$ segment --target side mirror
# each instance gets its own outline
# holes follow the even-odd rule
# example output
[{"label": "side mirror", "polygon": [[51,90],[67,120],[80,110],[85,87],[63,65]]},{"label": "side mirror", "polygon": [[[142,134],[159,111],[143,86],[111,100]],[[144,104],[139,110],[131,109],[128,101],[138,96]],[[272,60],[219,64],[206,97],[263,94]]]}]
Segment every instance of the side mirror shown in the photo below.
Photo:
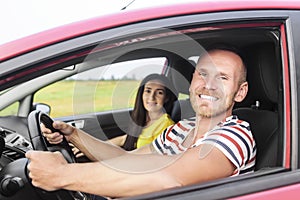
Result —
[{"label": "side mirror", "polygon": [[42,103],[35,103],[33,106],[33,110],[35,110],[40,111],[49,115],[50,115],[51,107],[49,105]]}]

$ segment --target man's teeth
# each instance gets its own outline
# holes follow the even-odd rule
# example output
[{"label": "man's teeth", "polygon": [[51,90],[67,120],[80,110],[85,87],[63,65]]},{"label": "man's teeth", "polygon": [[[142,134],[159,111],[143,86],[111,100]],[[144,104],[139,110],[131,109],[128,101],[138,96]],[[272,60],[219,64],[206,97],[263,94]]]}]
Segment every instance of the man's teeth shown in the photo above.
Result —
[{"label": "man's teeth", "polygon": [[218,99],[215,97],[204,95],[200,95],[200,98],[205,99],[211,101],[215,101]]}]

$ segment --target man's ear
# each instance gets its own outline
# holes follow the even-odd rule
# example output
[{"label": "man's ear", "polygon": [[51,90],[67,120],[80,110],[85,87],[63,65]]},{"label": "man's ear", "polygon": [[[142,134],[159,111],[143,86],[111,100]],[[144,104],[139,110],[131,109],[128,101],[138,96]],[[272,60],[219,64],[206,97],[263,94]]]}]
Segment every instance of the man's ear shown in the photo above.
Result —
[{"label": "man's ear", "polygon": [[247,94],[248,90],[248,82],[245,82],[241,84],[238,91],[237,92],[234,99],[236,102],[240,102],[243,101]]}]

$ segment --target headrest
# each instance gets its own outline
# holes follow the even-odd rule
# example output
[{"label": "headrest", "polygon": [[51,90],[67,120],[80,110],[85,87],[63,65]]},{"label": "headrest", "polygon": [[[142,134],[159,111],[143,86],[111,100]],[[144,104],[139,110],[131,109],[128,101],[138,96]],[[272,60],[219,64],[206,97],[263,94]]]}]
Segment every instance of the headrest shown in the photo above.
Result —
[{"label": "headrest", "polygon": [[249,85],[249,90],[247,95],[245,99],[242,103],[237,104],[237,107],[253,105],[255,105],[257,100],[259,103],[259,107],[263,109],[273,110],[276,105],[277,107],[279,92],[278,78],[279,70],[278,63],[280,62],[276,59],[275,46],[271,43],[267,44],[257,45],[251,48],[247,48],[244,60],[247,68],[247,78]]},{"label": "headrest", "polygon": [[268,100],[274,103],[278,103],[278,68],[276,56],[274,48],[265,48],[265,51],[261,52],[259,52],[258,57],[258,70],[261,70],[258,72],[261,76],[261,81],[264,92]]},{"label": "headrest", "polygon": [[174,61],[172,70],[170,74],[171,74],[170,78],[174,86],[179,93],[188,94],[189,94],[189,89],[192,78],[193,73],[195,69],[195,65],[197,65],[192,61],[188,61],[184,59],[180,59],[175,61]]}]

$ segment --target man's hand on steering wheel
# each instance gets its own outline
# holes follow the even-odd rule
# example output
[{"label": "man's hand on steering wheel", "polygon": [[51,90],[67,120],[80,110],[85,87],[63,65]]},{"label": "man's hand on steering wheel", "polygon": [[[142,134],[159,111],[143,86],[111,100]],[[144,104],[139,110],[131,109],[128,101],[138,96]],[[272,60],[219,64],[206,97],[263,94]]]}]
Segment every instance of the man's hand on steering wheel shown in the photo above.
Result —
[{"label": "man's hand on steering wheel", "polygon": [[[36,187],[40,187],[44,189],[44,190],[51,191],[58,190],[60,186],[58,180],[57,182],[56,177],[60,176],[65,173],[64,171],[60,170],[62,165],[66,165],[67,163],[62,154],[58,152],[54,152],[34,151],[28,151],[25,155],[30,161],[27,166],[28,171],[28,175],[31,180],[32,184]],[[51,168],[48,167],[51,166]]]},{"label": "man's hand on steering wheel", "polygon": [[66,140],[69,141],[69,138],[71,134],[75,131],[75,128],[72,126],[64,122],[58,121],[54,121],[52,124],[53,128],[59,130],[59,132],[52,132],[48,127],[47,129],[43,123],[41,123],[41,129],[43,136],[47,139],[49,143],[54,144],[58,144],[62,142],[63,140],[63,136],[65,136]]},{"label": "man's hand on steering wheel", "polygon": [[[54,123],[52,119],[46,114],[39,111],[32,111],[28,117],[28,122],[29,134],[31,141],[33,149],[39,151],[30,151],[26,153],[26,157],[30,160],[29,164],[27,165],[28,173],[28,177],[32,179],[32,183],[34,186],[43,188],[47,190],[55,190],[60,187],[58,183],[55,183],[55,177],[61,175],[65,173],[64,171],[59,172],[60,167],[68,163],[75,163],[76,161],[75,157],[65,135],[69,135],[74,132],[75,128],[67,124],[62,122],[58,122]],[[84,199],[85,197],[82,193],[78,192],[62,190],[58,190],[51,194],[57,199],[61,199],[70,200],[76,196],[77,199]],[[45,195],[45,191],[40,191],[37,187],[36,190],[41,197]],[[50,180],[54,180],[51,183]],[[43,136],[45,135],[48,139]],[[40,152],[45,151],[47,152]]]}]

